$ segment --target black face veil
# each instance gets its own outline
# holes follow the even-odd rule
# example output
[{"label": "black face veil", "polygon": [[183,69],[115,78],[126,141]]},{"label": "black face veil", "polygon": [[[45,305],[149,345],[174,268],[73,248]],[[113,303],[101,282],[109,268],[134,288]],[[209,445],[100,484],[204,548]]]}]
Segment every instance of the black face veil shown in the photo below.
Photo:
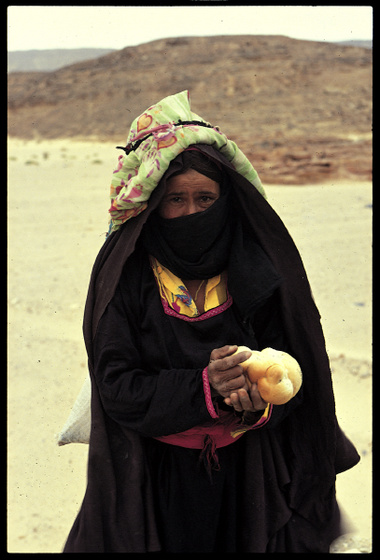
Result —
[{"label": "black face veil", "polygon": [[[233,232],[232,218],[230,212],[229,186],[220,168],[196,150],[189,150],[178,156],[162,181],[166,181],[170,177],[183,173],[189,169],[193,169],[217,182],[220,186],[221,195],[207,210],[189,215],[169,219],[161,217],[157,211],[153,213],[144,228],[144,244],[147,251],[158,259],[160,263],[182,279],[207,279],[221,273],[226,267],[231,247]],[[177,165],[179,170],[171,172]]]}]

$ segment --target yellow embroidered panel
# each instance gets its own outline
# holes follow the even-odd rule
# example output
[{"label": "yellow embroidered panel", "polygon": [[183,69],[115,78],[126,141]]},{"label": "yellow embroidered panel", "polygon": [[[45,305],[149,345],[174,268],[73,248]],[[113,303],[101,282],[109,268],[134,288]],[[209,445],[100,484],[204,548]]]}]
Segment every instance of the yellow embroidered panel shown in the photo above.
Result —
[{"label": "yellow embroidered panel", "polygon": [[[200,315],[194,302],[183,281],[166,268],[159,263],[156,258],[150,256],[151,265],[160,291],[161,297],[165,298],[171,308],[178,313],[190,317],[196,317]],[[227,298],[227,289],[226,274],[223,273],[219,275],[207,280],[205,291],[204,313],[219,306],[226,302]]]}]

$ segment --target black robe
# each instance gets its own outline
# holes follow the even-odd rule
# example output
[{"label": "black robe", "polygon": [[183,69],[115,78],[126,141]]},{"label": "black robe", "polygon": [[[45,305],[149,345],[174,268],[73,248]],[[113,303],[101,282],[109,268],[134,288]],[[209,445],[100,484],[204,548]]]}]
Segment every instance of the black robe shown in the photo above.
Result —
[{"label": "black robe", "polygon": [[[274,284],[261,306],[249,309],[250,297],[245,302],[245,292],[239,299],[239,286],[231,286],[231,291],[237,295],[233,312],[240,325],[260,321],[266,325],[274,302],[280,312],[279,329],[273,323],[258,347],[280,337],[288,352],[297,359],[303,372],[303,386],[299,397],[286,405],[273,408],[273,417],[263,428],[246,432],[239,441],[225,448],[230,455],[234,449],[239,456],[240,485],[238,543],[238,552],[327,552],[329,544],[339,533],[339,515],[335,495],[335,474],[356,465],[359,457],[354,447],[344,435],[337,424],[329,363],[317,308],[314,303],[305,271],[299,254],[288,232],[280,219],[263,197],[212,148],[201,148],[223,164],[232,182],[238,219],[243,223],[245,233],[257,242],[282,280],[278,287]],[[98,256],[94,266],[85,309],[84,332],[92,381],[92,422],[88,466],[88,485],[81,509],[68,538],[64,552],[151,552],[161,550],[159,519],[155,508],[156,492],[150,446],[165,445],[150,438],[157,426],[157,416],[145,418],[142,427],[140,415],[133,409],[128,420],[122,407],[116,405],[111,391],[107,401],[102,380],[94,372],[106,371],[106,362],[99,364],[99,353],[96,349],[103,346],[101,325],[107,325],[107,309],[111,301],[115,304],[122,296],[120,289],[125,273],[131,286],[136,275],[141,230],[150,213],[158,206],[165,185],[163,180],[153,193],[146,211],[126,223],[107,239]],[[189,390],[193,396],[192,407],[187,407],[195,416],[181,414],[175,418],[177,432],[207,419],[207,409],[202,398],[199,379],[200,365],[191,364]],[[116,394],[128,393],[127,383],[119,380]],[[137,314],[143,310],[146,300],[137,301]],[[179,402],[170,410],[180,409],[184,402]],[[129,279],[128,268],[133,262],[134,266]],[[243,325],[240,341],[245,342]]]}]

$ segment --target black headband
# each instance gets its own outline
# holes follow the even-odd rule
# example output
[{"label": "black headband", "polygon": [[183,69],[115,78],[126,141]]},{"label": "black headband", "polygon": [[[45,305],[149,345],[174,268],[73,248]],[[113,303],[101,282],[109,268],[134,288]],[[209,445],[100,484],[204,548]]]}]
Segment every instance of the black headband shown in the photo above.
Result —
[{"label": "black headband", "polygon": [[[153,134],[152,132],[141,138],[134,143],[132,142],[128,143],[125,147],[120,146],[116,146],[117,149],[122,149],[128,155],[132,151],[136,150],[140,144]],[[181,119],[177,120],[179,121],[172,126],[176,126],[195,125],[211,128],[215,128],[211,124],[201,121],[182,121]]]}]

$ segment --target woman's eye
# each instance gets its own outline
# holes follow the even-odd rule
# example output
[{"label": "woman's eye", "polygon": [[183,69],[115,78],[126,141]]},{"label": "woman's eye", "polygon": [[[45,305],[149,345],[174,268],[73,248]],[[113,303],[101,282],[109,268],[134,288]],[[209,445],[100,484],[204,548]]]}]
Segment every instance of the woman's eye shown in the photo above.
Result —
[{"label": "woman's eye", "polygon": [[202,196],[201,199],[200,199],[202,203],[207,204],[213,203],[215,200],[214,198],[206,195]]}]

